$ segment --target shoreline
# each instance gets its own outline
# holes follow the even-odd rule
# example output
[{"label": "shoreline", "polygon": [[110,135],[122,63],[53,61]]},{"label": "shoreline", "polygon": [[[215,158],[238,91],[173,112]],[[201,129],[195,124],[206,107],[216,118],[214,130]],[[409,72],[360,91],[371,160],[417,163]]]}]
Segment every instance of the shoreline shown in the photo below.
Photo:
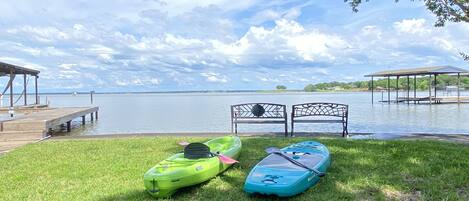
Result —
[{"label": "shoreline", "polygon": [[[441,134],[419,133],[400,134],[386,133],[353,133],[346,139],[359,140],[432,140],[454,142],[469,145],[469,134]],[[233,135],[233,133],[225,132],[201,132],[191,133],[188,132],[184,133],[133,133],[111,134],[90,135],[60,136],[53,136],[43,140],[75,140],[106,139],[138,138],[143,137],[214,137],[228,135]],[[238,133],[239,136],[244,137],[284,137],[284,133],[278,132],[252,132],[250,133]],[[341,133],[325,133],[303,132],[295,133],[294,137],[326,137],[341,138]]]},{"label": "shoreline", "polygon": [[[146,91],[140,92],[136,91],[124,92],[94,92],[95,95],[104,94],[111,94],[109,95],[116,94],[116,95],[123,94],[227,94],[246,93],[269,94],[284,94],[307,93],[313,93],[311,94],[318,93],[367,93],[365,92],[371,93],[371,90],[332,90],[316,91],[310,92],[302,90],[199,90],[192,91]],[[72,95],[76,92],[70,91],[72,92],[48,92],[40,93],[37,95]],[[85,92],[81,91],[76,93],[76,95],[89,95],[91,92]],[[377,93],[386,90],[376,90],[375,88],[374,92]],[[417,90],[417,92],[428,92],[425,90]],[[401,92],[405,92],[405,90],[398,90]],[[463,90],[460,92],[465,92],[469,90]],[[395,89],[390,91],[395,92]],[[20,95],[15,93],[14,93],[14,95]],[[437,90],[440,91],[446,91],[444,90]]]}]

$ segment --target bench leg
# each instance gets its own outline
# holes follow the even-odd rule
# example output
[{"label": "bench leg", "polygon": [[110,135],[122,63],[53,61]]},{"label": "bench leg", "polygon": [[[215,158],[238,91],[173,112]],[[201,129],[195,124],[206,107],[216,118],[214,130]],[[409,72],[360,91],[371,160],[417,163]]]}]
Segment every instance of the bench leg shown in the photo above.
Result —
[{"label": "bench leg", "polygon": [[348,123],[346,123],[345,132],[346,132],[346,136],[350,135],[349,134],[348,129]]},{"label": "bench leg", "polygon": [[237,135],[237,123],[235,123],[235,132]]},{"label": "bench leg", "polygon": [[294,133],[294,123],[292,120],[291,125],[291,132],[290,136],[293,137]]},{"label": "bench leg", "polygon": [[342,137],[344,137],[348,136],[348,133],[347,122],[343,122],[343,128]]},{"label": "bench leg", "polygon": [[285,125],[284,123],[285,127],[285,137],[288,137],[288,124],[285,120]]}]

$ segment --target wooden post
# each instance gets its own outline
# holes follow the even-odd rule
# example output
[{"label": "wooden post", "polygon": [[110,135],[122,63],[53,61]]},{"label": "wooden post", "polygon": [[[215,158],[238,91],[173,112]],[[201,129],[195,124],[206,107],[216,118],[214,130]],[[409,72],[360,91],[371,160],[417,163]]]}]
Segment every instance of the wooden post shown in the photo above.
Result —
[{"label": "wooden post", "polygon": [[94,121],[94,113],[89,114],[91,115],[91,121]]},{"label": "wooden post", "polygon": [[432,96],[431,98],[432,94],[431,96],[432,87],[432,83],[431,74],[429,76],[429,81],[428,79],[429,83],[429,100],[430,106],[432,103]]},{"label": "wooden post", "polygon": [[98,120],[98,110],[97,112],[96,110],[95,115],[96,120]]},{"label": "wooden post", "polygon": [[418,76],[414,75],[414,105],[416,103],[415,100],[417,97],[417,77]]},{"label": "wooden post", "polygon": [[92,105],[94,101],[93,96],[95,92],[94,91],[90,91],[90,100]]},{"label": "wooden post", "polygon": [[388,94],[388,104],[390,104],[390,77],[388,76],[387,86]]},{"label": "wooden post", "polygon": [[[9,88],[10,86],[10,108],[12,109],[14,107],[13,98],[13,83],[15,76],[14,72],[12,71],[14,70],[10,70],[10,81],[9,86],[10,84]],[[13,117],[13,114],[10,114],[11,117]]]},{"label": "wooden post", "polygon": [[66,125],[67,127],[67,132],[71,132],[71,121],[69,121],[65,124],[68,124]]},{"label": "wooden post", "polygon": [[372,75],[371,77],[371,92],[372,98],[371,101],[373,105],[374,102],[374,80]]},{"label": "wooden post", "polygon": [[460,104],[460,73],[458,73],[458,83],[457,88],[458,86],[457,90],[458,104]]},{"label": "wooden post", "polygon": [[82,116],[82,125],[85,125],[86,121],[85,116]]},{"label": "wooden post", "polygon": [[381,90],[381,102],[384,102],[384,90]]},{"label": "wooden post", "polygon": [[399,102],[399,80],[400,76],[397,76],[396,81],[396,104],[400,103]]},{"label": "wooden post", "polygon": [[407,104],[410,104],[410,100],[409,102],[410,98],[410,79],[408,75],[407,77]]},{"label": "wooden post", "polygon": [[38,89],[38,75],[36,75],[35,78],[35,102],[37,106],[39,104]]},{"label": "wooden post", "polygon": [[27,75],[25,74],[23,74],[24,76],[23,82],[24,86],[24,106],[27,106],[27,83],[26,78],[27,80]]},{"label": "wooden post", "polygon": [[437,94],[437,74],[435,74],[434,77],[434,92],[435,100],[436,102]]}]

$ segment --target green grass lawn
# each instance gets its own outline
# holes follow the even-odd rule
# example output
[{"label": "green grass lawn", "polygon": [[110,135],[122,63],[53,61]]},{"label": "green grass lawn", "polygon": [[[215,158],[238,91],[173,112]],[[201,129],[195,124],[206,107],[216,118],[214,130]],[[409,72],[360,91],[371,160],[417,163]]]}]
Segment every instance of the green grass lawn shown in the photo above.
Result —
[{"label": "green grass lawn", "polygon": [[[144,173],[156,163],[181,150],[177,142],[185,140],[193,142],[207,140],[203,138],[162,137],[145,138],[55,141],[46,141],[25,146],[0,157],[0,200],[154,200],[144,190],[142,179]],[[432,141],[387,141],[347,140],[339,138],[323,138],[313,138],[328,146],[332,157],[332,164],[325,177],[316,186],[291,200],[456,200],[469,200],[469,146]],[[242,189],[245,178],[252,167],[265,156],[264,148],[272,146],[283,147],[289,144],[312,138],[278,138],[244,137],[243,148],[240,158],[240,162],[217,177],[200,185],[180,190],[171,198],[175,200],[254,200],[277,199],[272,197],[248,196]]]}]

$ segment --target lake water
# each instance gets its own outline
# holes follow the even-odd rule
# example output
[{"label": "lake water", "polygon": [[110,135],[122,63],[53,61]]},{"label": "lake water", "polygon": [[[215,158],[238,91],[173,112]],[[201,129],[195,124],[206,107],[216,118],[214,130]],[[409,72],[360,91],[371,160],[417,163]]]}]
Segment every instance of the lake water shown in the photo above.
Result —
[{"label": "lake water", "polygon": [[[308,102],[332,102],[349,104],[349,132],[354,133],[432,133],[469,134],[469,104],[463,104],[419,105],[370,103],[370,93],[364,92],[354,92],[350,93],[186,93],[146,94],[94,94],[94,105],[100,106],[100,120],[84,127],[80,126],[79,119],[74,124],[77,128],[71,133],[89,135],[131,133],[162,133],[193,132],[230,132],[230,105],[251,102],[266,102],[286,104],[289,111],[292,104]],[[47,98],[53,106],[90,106],[90,95],[48,95]],[[340,132],[342,127],[338,124],[298,124],[294,131],[317,132]],[[282,125],[239,125],[239,132],[283,132]],[[375,95],[375,100],[381,99],[381,94]]]}]

